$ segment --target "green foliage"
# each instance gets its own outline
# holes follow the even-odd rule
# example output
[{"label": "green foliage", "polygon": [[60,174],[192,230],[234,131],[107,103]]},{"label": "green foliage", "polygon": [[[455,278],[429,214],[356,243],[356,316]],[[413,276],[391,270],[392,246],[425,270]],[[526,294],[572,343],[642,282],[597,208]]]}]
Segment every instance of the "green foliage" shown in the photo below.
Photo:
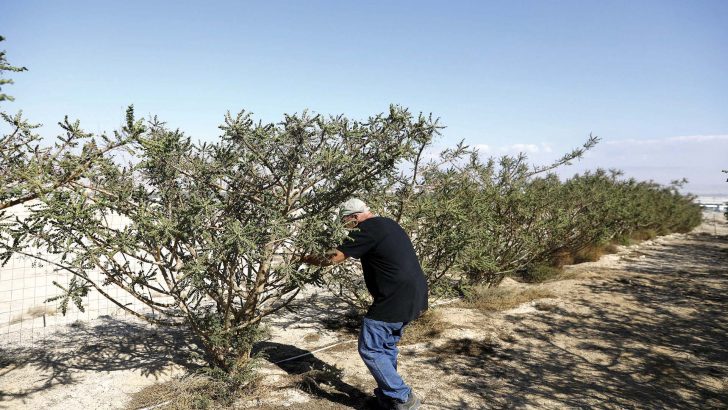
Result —
[{"label": "green foliage", "polygon": [[[10,208],[31,204],[53,191],[63,188],[82,186],[83,180],[91,174],[96,173],[104,157],[121,147],[135,135],[116,134],[112,137],[102,135],[95,137],[81,129],[79,121],[70,122],[67,117],[59,125],[63,131],[52,145],[41,146],[43,139],[35,132],[39,125],[33,124],[24,118],[21,111],[13,115],[0,111],[2,134],[0,134],[0,240],[9,241],[8,230],[14,223]],[[25,71],[25,67],[15,67],[8,64],[3,51],[0,55],[0,76],[6,71],[16,72]],[[7,262],[13,250],[17,250],[20,245],[17,243],[0,247],[0,260],[3,264]],[[13,83],[10,79],[0,79],[0,85]],[[0,101],[13,99],[8,96],[0,93]],[[128,115],[133,115],[131,106]]]},{"label": "green foliage", "polygon": [[[218,405],[229,406],[233,404],[234,400],[239,392],[250,383],[254,381],[256,376],[255,372],[259,365],[262,358],[259,353],[250,357],[241,357],[225,366],[215,366],[206,367],[201,370],[201,374],[208,378],[210,382],[204,392],[198,392],[197,402],[204,408],[213,403]],[[254,326],[247,330],[247,346],[252,347],[253,343],[262,340],[262,336],[266,332],[261,330],[261,326]]]},{"label": "green foliage", "polygon": [[[540,256],[545,245],[543,239],[550,230],[550,217],[553,204],[557,203],[559,182],[555,176],[536,178],[541,174],[578,158],[597,143],[598,138],[590,137],[584,145],[545,167],[528,167],[525,155],[507,156],[482,162],[477,152],[468,151],[462,144],[455,149],[444,153],[440,163],[433,162],[423,168],[420,189],[405,208],[402,222],[416,238],[416,247],[432,286],[444,286],[443,281],[458,272],[462,274],[461,279],[473,284],[497,285],[507,274],[526,266]],[[448,160],[451,165],[444,167],[440,164]],[[466,155],[467,162],[460,161]]]},{"label": "green foliage", "polygon": [[[668,186],[622,178],[619,171],[596,170],[561,181],[556,175],[546,173],[558,166],[567,165],[597,143],[597,137],[590,137],[584,145],[544,168],[528,166],[524,155],[502,157],[485,161],[462,144],[445,152],[436,160],[421,164],[420,155],[427,146],[421,144],[410,159],[410,167],[367,194],[367,199],[374,199],[378,213],[396,218],[409,234],[427,277],[431,293],[440,296],[467,294],[475,286],[497,286],[505,276],[516,272],[524,273],[529,280],[540,281],[553,277],[564,264],[597,260],[608,241],[688,231],[700,223],[700,209],[692,201],[692,197],[679,194],[678,189],[686,181],[677,181]],[[342,268],[329,278],[330,287],[342,298],[357,306],[365,306],[369,301],[360,295],[364,288],[357,270]]]},{"label": "green foliage", "polygon": [[[256,123],[248,112],[226,116],[219,141],[197,143],[153,118],[146,127],[128,111],[127,124],[119,135],[130,138],[127,148],[133,156],[130,163],[122,166],[106,155],[95,162],[94,171],[79,182],[45,193],[27,219],[16,222],[9,232],[16,247],[11,251],[29,254],[20,247],[30,245],[57,255],[62,261],[55,266],[75,275],[82,284],[110,297],[104,286],[115,285],[156,314],[153,318],[116,300],[117,306],[145,320],[162,325],[188,325],[200,339],[213,365],[229,373],[248,359],[252,344],[251,330],[256,328],[262,318],[287,306],[305,284],[321,283],[323,269],[301,264],[302,255],[323,254],[346,236],[342,225],[332,214],[338,205],[357,191],[370,189],[395,171],[398,162],[412,152],[414,141],[431,138],[436,129],[433,121],[422,116],[415,118],[405,109],[392,106],[388,113],[355,122],[343,116],[288,115],[278,124]],[[104,280],[95,279],[98,272]]]},{"label": "green foliage", "polygon": [[[20,72],[28,70],[24,67],[21,67],[10,65],[6,58],[6,53],[3,49],[0,53],[0,101],[12,101],[15,99],[13,97],[2,93],[2,86],[9,84],[13,84],[12,79],[2,78],[5,72]],[[0,36],[0,43],[6,39],[2,36]]]},{"label": "green foliage", "polygon": [[[409,159],[409,166],[366,193],[365,198],[376,205],[377,211],[398,221],[409,234],[428,281],[431,292],[439,296],[454,296],[462,293],[472,284],[496,285],[507,275],[535,261],[546,251],[544,238],[549,231],[550,214],[558,200],[559,180],[554,176],[538,180],[535,176],[571,162],[596,144],[599,139],[591,136],[584,145],[545,167],[529,167],[524,155],[482,161],[478,154],[462,143],[452,149],[444,150],[438,159],[422,162],[422,154],[430,145],[430,141],[422,141]],[[341,298],[357,306],[367,305],[368,300],[355,296],[363,289],[357,270],[338,268],[329,280],[336,285],[331,286]]]},{"label": "green foliage", "polygon": [[[598,143],[598,138],[590,136],[583,146],[568,153],[553,163],[543,167],[528,166],[525,155],[507,156],[482,162],[476,153],[471,154],[469,163],[454,171],[468,188],[461,200],[459,215],[463,216],[461,229],[469,231],[463,243],[457,247],[461,250],[453,270],[463,273],[461,279],[473,284],[495,286],[507,275],[529,265],[538,259],[547,245],[544,240],[552,229],[555,204],[559,203],[559,180],[553,175],[539,176],[557,167],[568,164]],[[433,204],[433,208],[439,208],[438,204]],[[446,172],[453,173],[452,169]]]},{"label": "green foliage", "polygon": [[82,312],[84,312],[84,308],[82,304],[82,298],[88,295],[89,286],[79,281],[77,277],[72,277],[67,288],[54,281],[52,282],[54,286],[58,287],[62,292],[61,294],[47,299],[43,302],[51,302],[60,300],[59,307],[63,315],[67,313],[69,301],[72,301],[77,308]]},{"label": "green foliage", "polygon": [[545,205],[546,223],[547,230],[540,235],[544,250],[533,260],[545,262],[566,258],[574,262],[592,261],[598,259],[602,246],[612,240],[628,244],[631,239],[642,240],[672,232],[687,232],[700,223],[701,215],[699,207],[692,202],[692,197],[679,194],[678,189],[685,181],[677,181],[666,188],[653,182],[639,182],[633,179],[620,180],[621,172],[597,170],[572,177],[563,183],[555,182],[555,201]]}]

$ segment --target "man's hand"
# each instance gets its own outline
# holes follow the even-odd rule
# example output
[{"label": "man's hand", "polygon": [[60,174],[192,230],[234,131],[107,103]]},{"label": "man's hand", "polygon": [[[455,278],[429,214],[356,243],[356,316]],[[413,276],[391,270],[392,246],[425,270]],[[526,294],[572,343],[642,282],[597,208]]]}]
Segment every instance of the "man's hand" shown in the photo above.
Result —
[{"label": "man's hand", "polygon": [[330,263],[333,264],[337,264],[341,263],[348,258],[347,257],[344,253],[343,253],[337,249],[334,249],[328,253]]},{"label": "man's hand", "polygon": [[344,261],[347,257],[345,254],[336,249],[334,249],[327,252],[326,256],[310,255],[306,255],[300,258],[300,262],[312,265],[323,266],[338,264]]}]

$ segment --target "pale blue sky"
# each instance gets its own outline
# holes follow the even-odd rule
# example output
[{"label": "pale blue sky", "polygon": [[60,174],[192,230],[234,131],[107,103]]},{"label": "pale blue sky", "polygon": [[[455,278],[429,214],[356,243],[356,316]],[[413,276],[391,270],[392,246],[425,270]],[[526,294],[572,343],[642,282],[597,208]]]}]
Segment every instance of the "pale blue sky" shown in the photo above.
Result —
[{"label": "pale blue sky", "polygon": [[463,138],[493,154],[526,148],[536,160],[544,161],[582,142],[591,131],[606,141],[578,167],[621,167],[631,175],[663,181],[688,176],[696,193],[728,192],[720,167],[728,165],[728,1],[506,1],[499,2],[287,1],[248,2],[96,1],[0,1],[0,34],[8,39],[1,44],[12,63],[28,66],[29,72],[12,75],[17,83],[4,90],[17,98],[16,102],[3,105],[5,110],[23,109],[30,118],[45,124],[44,133],[56,133],[55,123],[65,115],[80,119],[91,132],[114,129],[121,123],[125,106],[133,103],[141,115],[154,114],[191,135],[205,139],[214,138],[225,111],[250,110],[265,121],[277,121],[284,114],[307,109],[326,114],[342,113],[359,119],[385,110],[391,102],[439,116],[447,127],[440,145],[448,145]]}]

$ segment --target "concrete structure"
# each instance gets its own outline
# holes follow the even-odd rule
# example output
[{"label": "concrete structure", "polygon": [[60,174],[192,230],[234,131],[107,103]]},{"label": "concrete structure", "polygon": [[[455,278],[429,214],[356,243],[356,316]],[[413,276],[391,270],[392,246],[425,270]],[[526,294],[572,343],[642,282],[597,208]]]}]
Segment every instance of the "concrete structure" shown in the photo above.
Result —
[{"label": "concrete structure", "polygon": [[705,209],[708,210],[723,212],[727,209],[728,204],[728,196],[700,196],[695,199],[695,202]]}]

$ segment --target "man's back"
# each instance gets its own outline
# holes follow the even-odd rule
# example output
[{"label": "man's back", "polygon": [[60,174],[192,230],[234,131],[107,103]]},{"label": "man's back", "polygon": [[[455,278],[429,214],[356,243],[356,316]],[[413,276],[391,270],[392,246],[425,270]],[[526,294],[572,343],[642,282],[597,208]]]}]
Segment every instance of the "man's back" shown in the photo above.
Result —
[{"label": "man's back", "polygon": [[365,316],[369,318],[386,322],[408,322],[417,318],[427,307],[427,283],[409,237],[406,233],[394,220],[383,217],[371,217],[359,223],[356,230],[350,231],[349,239],[337,248],[347,256],[361,260],[366,285],[375,300]]}]

